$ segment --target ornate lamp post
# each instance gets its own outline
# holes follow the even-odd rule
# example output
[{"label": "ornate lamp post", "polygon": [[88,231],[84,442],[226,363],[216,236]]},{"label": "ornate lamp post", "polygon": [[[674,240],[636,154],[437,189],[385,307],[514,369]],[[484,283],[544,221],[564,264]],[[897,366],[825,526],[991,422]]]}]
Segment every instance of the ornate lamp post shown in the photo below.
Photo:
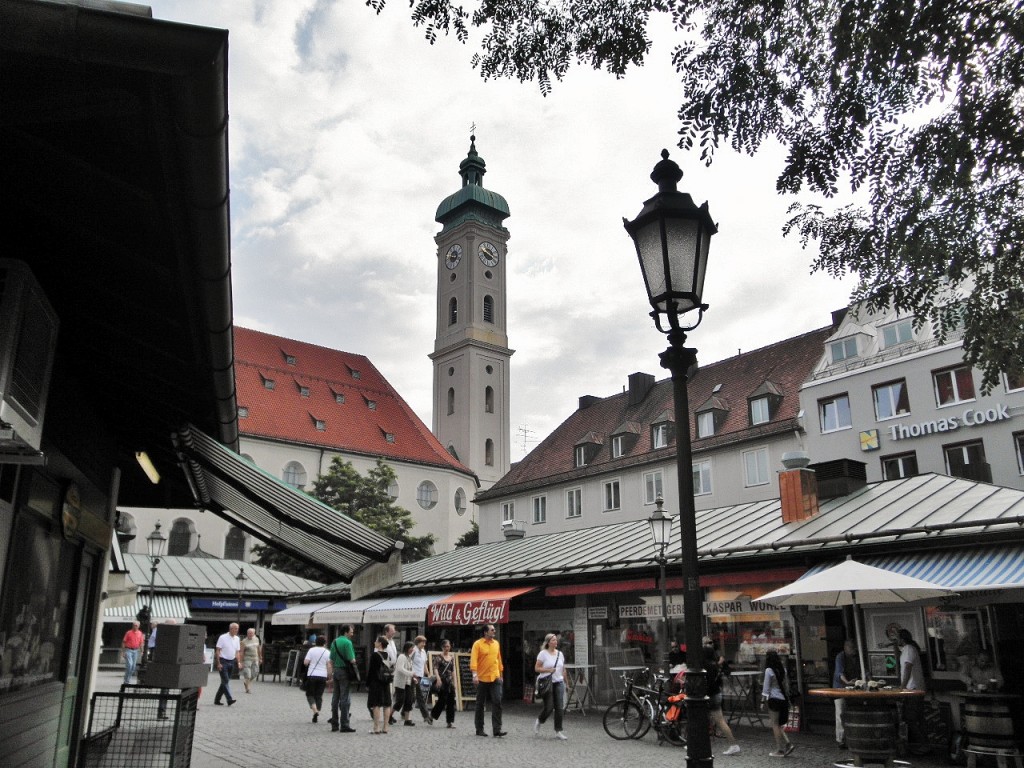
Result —
[{"label": "ornate lamp post", "polygon": [[[689,370],[696,364],[696,349],[684,347],[687,333],[698,326],[708,306],[701,301],[710,239],[717,231],[706,202],[698,208],[689,194],[679,192],[676,186],[683,174],[678,165],[669,159],[668,150],[662,150],[662,159],[654,168],[650,178],[658,185],[658,193],[644,203],[644,207],[633,221],[622,220],[635,244],[656,327],[668,337],[669,347],[660,356],[662,366],[671,372],[677,433],[677,469],[679,494],[684,612],[687,653],[686,691],[688,716],[687,729],[688,752],[687,765],[691,768],[712,766],[706,679],[702,658],[703,615],[699,581],[687,383]],[[696,321],[689,325],[680,325],[681,316],[697,310]]]},{"label": "ornate lamp post", "polygon": [[236,623],[240,624],[241,618],[242,597],[247,579],[244,573],[244,567],[240,567],[239,574],[235,577],[238,587],[238,598],[236,618]]},{"label": "ornate lamp post", "polygon": [[659,578],[663,625],[662,631],[659,636],[659,663],[664,664],[667,672],[669,617],[666,584],[666,567],[667,561],[666,552],[672,525],[672,518],[663,511],[663,498],[659,495],[656,500],[656,510],[648,520],[650,525],[655,548],[655,559],[659,566]]},{"label": "ornate lamp post", "polygon": [[151,620],[154,608],[154,600],[155,580],[157,569],[164,551],[167,538],[161,531],[161,524],[158,520],[153,531],[147,538],[147,552],[151,565],[151,575],[148,596],[148,605],[150,613],[150,621],[145,630],[145,642],[142,655],[142,667],[146,664],[149,638],[152,632],[152,624]]}]

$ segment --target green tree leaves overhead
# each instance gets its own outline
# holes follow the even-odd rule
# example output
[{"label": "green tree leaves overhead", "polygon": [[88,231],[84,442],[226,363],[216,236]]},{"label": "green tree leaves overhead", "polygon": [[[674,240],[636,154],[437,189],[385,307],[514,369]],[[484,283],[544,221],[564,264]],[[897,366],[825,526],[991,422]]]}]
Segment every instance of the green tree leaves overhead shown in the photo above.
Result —
[{"label": "green tree leaves overhead", "polygon": [[396,472],[380,458],[364,478],[349,462],[339,457],[335,457],[326,473],[320,476],[313,485],[312,496],[386,537],[405,542],[401,560],[406,563],[416,561],[430,555],[435,539],[432,533],[418,538],[409,534],[414,525],[411,513],[393,502],[388,492],[389,487],[397,480]]},{"label": "green tree leaves overhead", "polygon": [[[679,37],[671,60],[682,81],[679,146],[696,151],[707,165],[722,146],[753,154],[768,141],[778,141],[789,151],[775,183],[779,194],[817,195],[819,201],[794,203],[785,231],[818,250],[812,268],[836,275],[855,273],[861,279],[851,301],[866,301],[872,309],[891,306],[948,335],[963,333],[965,358],[982,371],[986,390],[997,383],[1001,371],[1020,371],[1024,362],[1024,272],[1020,253],[1024,234],[1024,172],[1024,5],[1016,0],[566,0],[478,0],[463,6],[444,0],[410,0],[412,18],[432,43],[440,31],[467,42],[471,26],[484,29],[481,46],[471,61],[483,76],[535,81],[546,95],[575,63],[620,75],[643,63],[651,47],[645,31],[652,14],[671,14]],[[858,194],[859,204],[837,206],[831,199],[846,189]],[[379,12],[386,0],[370,0]]]}]

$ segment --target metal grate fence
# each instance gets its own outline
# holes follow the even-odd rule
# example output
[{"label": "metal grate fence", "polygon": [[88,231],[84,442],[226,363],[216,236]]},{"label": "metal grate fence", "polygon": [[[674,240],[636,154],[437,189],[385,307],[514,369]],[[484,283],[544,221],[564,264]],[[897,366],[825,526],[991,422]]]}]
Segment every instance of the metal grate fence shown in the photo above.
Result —
[{"label": "metal grate fence", "polygon": [[97,692],[93,694],[88,731],[83,740],[82,758],[80,764],[83,768],[186,768],[190,767],[199,689],[162,689],[139,686],[123,686],[119,692]]}]

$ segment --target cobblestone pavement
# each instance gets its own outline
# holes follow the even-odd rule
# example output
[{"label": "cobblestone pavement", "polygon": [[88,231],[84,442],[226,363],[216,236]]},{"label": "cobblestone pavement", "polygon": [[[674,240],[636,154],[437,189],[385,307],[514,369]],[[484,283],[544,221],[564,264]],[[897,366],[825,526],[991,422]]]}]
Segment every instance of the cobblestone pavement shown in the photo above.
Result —
[{"label": "cobblestone pavement", "polygon": [[[283,683],[266,681],[255,684],[251,695],[246,695],[240,681],[231,682],[237,702],[233,707],[212,705],[219,678],[212,672],[200,699],[192,757],[194,768],[320,768],[337,763],[345,766],[402,765],[429,768],[500,766],[568,768],[596,768],[600,766],[685,766],[685,750],[668,745],[658,745],[653,731],[639,741],[614,741],[602,730],[601,707],[584,716],[575,712],[566,714],[564,728],[568,741],[555,741],[550,720],[535,737],[532,725],[541,707],[517,703],[505,703],[503,721],[508,735],[501,739],[475,737],[472,711],[456,713],[455,729],[422,723],[414,709],[415,727],[392,726],[390,734],[382,737],[367,733],[371,726],[364,692],[353,694],[353,723],[356,733],[346,734],[331,732],[327,713],[314,725],[302,691]],[[742,750],[739,755],[723,756],[727,743],[717,738],[712,742],[715,765],[730,768],[752,768],[778,764],[786,768],[802,766],[824,768],[850,755],[835,748],[830,733],[819,726],[820,732],[790,734],[797,749],[787,758],[769,758],[773,745],[770,729],[743,725],[734,729]],[[122,673],[102,670],[97,677],[97,690],[118,690]],[[938,768],[946,763],[937,756],[911,758],[914,768]],[[490,732],[489,711],[485,721]],[[329,711],[329,694],[324,702]]]}]

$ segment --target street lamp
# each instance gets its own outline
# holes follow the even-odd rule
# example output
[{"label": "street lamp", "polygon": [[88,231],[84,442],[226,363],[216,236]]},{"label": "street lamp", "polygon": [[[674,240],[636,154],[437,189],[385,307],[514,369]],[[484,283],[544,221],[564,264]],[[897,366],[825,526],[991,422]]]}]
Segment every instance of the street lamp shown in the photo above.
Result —
[{"label": "street lamp", "polygon": [[[686,679],[688,767],[712,766],[706,679],[702,656],[703,614],[699,580],[687,384],[689,370],[696,365],[696,349],[684,347],[687,333],[698,326],[707,307],[702,300],[710,237],[718,232],[705,203],[697,208],[689,194],[678,192],[676,186],[683,174],[678,165],[669,159],[668,151],[664,150],[650,177],[658,186],[658,193],[646,201],[642,210],[632,222],[623,219],[624,226],[635,244],[656,327],[668,337],[669,347],[660,356],[662,366],[671,372],[677,433],[677,470],[679,495],[684,621],[687,652]],[[680,316],[697,309],[696,321],[691,325],[680,325]]]},{"label": "street lamp", "polygon": [[241,624],[241,617],[242,597],[247,579],[244,573],[244,567],[240,567],[239,574],[235,577],[238,587],[238,598],[236,618],[236,623]]},{"label": "street lamp", "polygon": [[148,597],[150,616],[150,622],[145,631],[145,644],[142,655],[142,666],[146,663],[149,638],[152,632],[152,616],[155,608],[154,601],[155,580],[157,569],[164,551],[167,538],[161,531],[161,524],[158,520],[153,531],[147,538],[147,552],[151,565],[151,574]]},{"label": "street lamp", "polygon": [[663,622],[663,628],[659,640],[659,662],[665,665],[667,671],[669,618],[666,585],[666,566],[667,562],[666,551],[669,540],[672,523],[672,518],[663,511],[663,498],[659,495],[656,500],[656,510],[648,520],[650,525],[656,553],[655,558],[660,570],[659,579]]}]

